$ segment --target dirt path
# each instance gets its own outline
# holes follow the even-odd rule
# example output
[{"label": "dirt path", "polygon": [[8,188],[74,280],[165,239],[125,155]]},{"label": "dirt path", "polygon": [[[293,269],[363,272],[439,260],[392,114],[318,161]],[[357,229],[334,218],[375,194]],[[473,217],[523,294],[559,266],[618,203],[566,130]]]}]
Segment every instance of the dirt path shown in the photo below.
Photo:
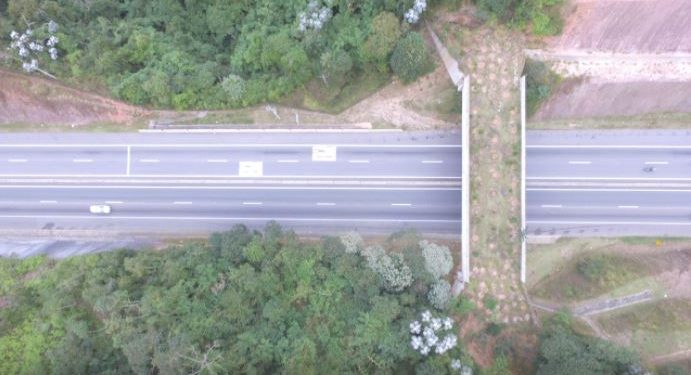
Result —
[{"label": "dirt path", "polygon": [[691,53],[670,53],[658,54],[636,53],[629,54],[600,52],[585,50],[561,50],[553,51],[529,49],[525,51],[527,57],[551,63],[552,69],[561,75],[567,77],[587,76],[597,78],[596,82],[662,81],[666,82],[685,81],[691,80]]}]

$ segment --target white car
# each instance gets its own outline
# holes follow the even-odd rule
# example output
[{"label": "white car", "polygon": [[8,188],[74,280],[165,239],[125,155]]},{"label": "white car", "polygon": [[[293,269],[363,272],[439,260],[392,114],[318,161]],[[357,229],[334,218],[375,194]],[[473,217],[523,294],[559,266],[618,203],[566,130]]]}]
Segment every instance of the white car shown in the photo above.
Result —
[{"label": "white car", "polygon": [[111,207],[108,205],[91,205],[89,208],[90,213],[95,214],[110,214],[111,212]]}]

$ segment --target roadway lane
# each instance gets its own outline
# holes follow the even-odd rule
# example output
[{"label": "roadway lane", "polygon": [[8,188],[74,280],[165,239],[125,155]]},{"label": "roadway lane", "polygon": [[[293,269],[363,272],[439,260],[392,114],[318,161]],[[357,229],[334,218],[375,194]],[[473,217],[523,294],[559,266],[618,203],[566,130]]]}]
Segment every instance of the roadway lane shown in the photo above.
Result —
[{"label": "roadway lane", "polygon": [[460,146],[447,145],[338,145],[332,150],[336,153],[331,160],[315,159],[311,145],[282,145],[266,146],[244,145],[227,146],[211,144],[207,145],[151,145],[147,146],[109,145],[99,146],[75,145],[71,147],[43,145],[10,146],[0,147],[0,177],[67,177],[71,176],[88,177],[190,177],[194,176],[217,177],[240,177],[240,162],[261,162],[264,168],[259,177],[282,177],[389,178],[393,177],[414,178],[440,178],[455,179],[460,178]]},{"label": "roadway lane", "polygon": [[[49,228],[128,230],[168,232],[216,230],[237,223],[253,222],[262,224],[270,220],[328,230],[340,230],[356,228],[390,231],[409,227],[422,228],[440,233],[457,233],[460,227],[460,190],[436,188],[366,188],[290,187],[128,187],[99,185],[77,187],[0,187],[0,222],[3,228],[28,225],[34,229]],[[89,204],[111,204],[112,215],[93,215],[88,212]]]},{"label": "roadway lane", "polygon": [[[619,178],[636,179],[691,179],[691,147],[683,149],[657,148],[653,149],[645,148],[610,149],[594,148],[532,148],[528,147],[526,171],[527,177],[532,180],[551,179],[565,179],[569,180],[586,179],[615,179]],[[654,168],[654,171],[646,171],[645,168]]]}]

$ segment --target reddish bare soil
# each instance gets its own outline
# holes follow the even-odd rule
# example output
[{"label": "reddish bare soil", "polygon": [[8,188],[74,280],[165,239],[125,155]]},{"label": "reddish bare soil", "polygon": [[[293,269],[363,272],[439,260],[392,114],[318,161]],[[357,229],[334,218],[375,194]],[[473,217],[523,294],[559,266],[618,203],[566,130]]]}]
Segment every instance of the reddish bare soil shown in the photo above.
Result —
[{"label": "reddish bare soil", "polygon": [[582,49],[629,53],[686,52],[691,52],[691,0],[637,0],[632,1],[575,1],[573,13],[569,15],[561,36],[554,38],[550,44],[552,49]]},{"label": "reddish bare soil", "polygon": [[55,125],[61,124],[77,126],[95,123],[130,123],[146,115],[148,111],[120,102],[111,99],[70,88],[53,81],[37,77],[31,77],[2,70],[0,71],[0,127],[5,124],[25,123]]},{"label": "reddish bare soil", "polygon": [[555,95],[540,108],[533,119],[540,120],[617,116],[630,116],[651,113],[691,112],[691,82],[689,78],[691,63],[691,0],[572,0],[570,12],[566,12],[566,22],[562,35],[547,39],[546,51],[536,50],[532,52],[538,59],[550,62],[553,69],[565,76],[595,77],[561,87]]},{"label": "reddish bare soil", "polygon": [[540,108],[533,118],[537,120],[598,117],[607,116],[629,116],[649,113],[672,112],[691,112],[691,82],[601,82],[587,79],[582,81],[564,85],[546,102]]}]

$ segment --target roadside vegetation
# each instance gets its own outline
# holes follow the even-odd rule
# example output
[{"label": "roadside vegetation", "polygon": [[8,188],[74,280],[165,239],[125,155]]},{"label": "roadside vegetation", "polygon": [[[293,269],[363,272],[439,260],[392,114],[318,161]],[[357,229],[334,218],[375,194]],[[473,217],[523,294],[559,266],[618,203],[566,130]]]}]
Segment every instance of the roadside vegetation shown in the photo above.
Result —
[{"label": "roadside vegetation", "polygon": [[538,297],[552,301],[569,302],[597,297],[647,275],[648,271],[646,265],[628,257],[615,254],[598,252],[590,252],[577,255],[558,268],[548,277],[541,280],[531,289],[531,293]]},{"label": "roadside vegetation", "polygon": [[[278,101],[303,88],[313,88],[303,92],[304,100],[310,108],[330,109],[338,101],[349,105],[363,97],[361,85],[368,93],[389,79],[392,68],[407,82],[430,70],[428,52],[416,30],[427,4],[425,0],[387,1],[366,0],[356,4],[340,0],[314,0],[222,2],[186,4],[161,0],[141,2],[137,1],[56,2],[45,0],[11,0],[0,5],[0,36],[9,46],[11,30],[18,35],[29,29],[37,36],[52,20],[51,28],[57,38],[57,58],[37,61],[41,68],[66,81],[99,89],[131,103],[161,108],[192,109],[196,108],[213,109],[246,106],[267,101]],[[6,60],[16,67],[21,65],[16,57]],[[396,50],[395,56],[416,56],[412,59],[391,58]]]},{"label": "roadside vegetation", "polygon": [[650,357],[672,354],[681,351],[687,351],[691,346],[691,300],[678,298],[668,298],[657,301],[640,304],[606,314],[598,318],[599,323],[608,335],[621,338],[621,342]]},{"label": "roadside vegetation", "polygon": [[526,59],[523,73],[526,77],[526,107],[527,115],[531,116],[536,113],[540,105],[549,98],[551,94],[555,92],[562,79],[559,75],[552,71],[546,63],[536,60]]},{"label": "roadside vegetation", "polygon": [[529,31],[533,34],[538,36],[555,35],[560,33],[563,27],[563,21],[560,14],[561,7],[565,1],[562,0],[474,0],[479,10],[478,15],[481,19],[490,20],[495,20],[509,25],[509,26]]},{"label": "roadside vegetation", "polygon": [[[454,319],[447,320],[451,310],[448,277],[453,261],[448,248],[427,242],[389,253],[380,245],[365,245],[356,233],[307,242],[271,223],[262,234],[238,225],[230,231],[212,235],[208,241],[190,241],[170,246],[163,251],[118,251],[74,257],[59,262],[41,257],[0,260],[0,374],[115,374],[318,373],[450,373],[452,362],[472,367],[472,362],[456,338]],[[411,323],[416,321],[423,327],[431,324],[438,343],[431,343],[425,330],[422,344],[415,348]]]}]

